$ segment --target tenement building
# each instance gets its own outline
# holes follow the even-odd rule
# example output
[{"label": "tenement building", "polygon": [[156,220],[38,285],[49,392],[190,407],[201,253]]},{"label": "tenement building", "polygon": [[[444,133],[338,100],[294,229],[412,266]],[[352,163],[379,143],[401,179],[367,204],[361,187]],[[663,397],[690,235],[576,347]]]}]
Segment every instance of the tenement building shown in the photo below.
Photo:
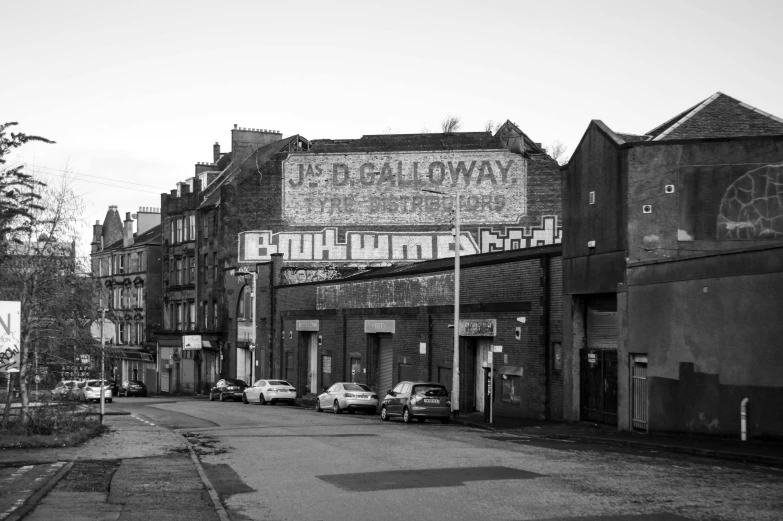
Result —
[{"label": "tenement building", "polygon": [[565,414],[566,419],[605,422],[626,429],[740,436],[742,410],[747,414],[747,437],[783,437],[783,416],[779,413],[783,395],[783,367],[781,303],[783,292],[783,120],[719,92],[642,135],[621,134],[597,120],[592,122],[563,172],[564,227],[567,231],[563,244],[564,336]]},{"label": "tenement building", "polygon": [[[143,381],[152,393],[157,389],[157,379],[155,357],[157,345],[155,341],[154,331],[160,327],[162,316],[161,304],[160,241],[161,237],[160,212],[157,208],[141,207],[136,214],[127,213],[123,222],[115,206],[110,206],[103,223],[95,222],[91,247],[92,276],[101,284],[98,307],[106,310],[105,344],[112,369],[110,377],[122,381],[128,379]],[[137,227],[134,232],[134,219]]]}]

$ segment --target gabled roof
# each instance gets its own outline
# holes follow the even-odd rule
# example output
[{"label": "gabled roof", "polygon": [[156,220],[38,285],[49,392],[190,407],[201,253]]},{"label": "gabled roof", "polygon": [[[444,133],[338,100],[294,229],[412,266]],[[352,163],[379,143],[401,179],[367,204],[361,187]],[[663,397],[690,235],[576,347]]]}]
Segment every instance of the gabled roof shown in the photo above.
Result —
[{"label": "gabled roof", "polygon": [[[160,240],[162,231],[162,224],[158,224],[140,235],[134,234],[134,243],[127,248],[138,247],[136,246],[151,244],[160,244]],[[121,239],[105,247],[103,251],[114,250],[123,248],[124,239]]]},{"label": "gabled roof", "polygon": [[242,170],[242,166],[249,165],[257,168],[262,164],[269,160],[272,156],[289,146],[289,144],[300,139],[300,135],[294,135],[287,138],[259,147],[240,165],[236,165],[232,162],[208,187],[206,197],[199,206],[200,209],[218,204],[220,200],[220,188],[223,186],[232,182]]},{"label": "gabled roof", "polygon": [[[521,153],[525,152],[535,154],[545,154],[544,150],[539,143],[536,143],[532,140],[511,120],[508,120],[500,126],[495,134],[496,138],[500,139],[503,144],[511,150]],[[514,138],[522,138],[521,143],[513,143]]]},{"label": "gabled roof", "polygon": [[314,153],[373,152],[453,150],[501,149],[505,147],[499,140],[488,132],[455,132],[449,133],[392,134],[364,135],[358,139],[323,139],[313,140],[310,152]]},{"label": "gabled roof", "polygon": [[739,137],[773,135],[783,135],[783,119],[767,113],[720,92],[716,93],[700,103],[692,107],[648,132],[653,141],[725,137]]}]

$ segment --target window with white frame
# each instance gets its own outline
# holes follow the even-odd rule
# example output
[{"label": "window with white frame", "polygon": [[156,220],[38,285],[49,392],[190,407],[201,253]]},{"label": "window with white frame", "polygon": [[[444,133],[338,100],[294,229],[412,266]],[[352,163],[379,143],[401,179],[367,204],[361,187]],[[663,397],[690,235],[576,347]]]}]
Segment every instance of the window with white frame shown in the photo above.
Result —
[{"label": "window with white frame", "polygon": [[189,240],[195,240],[195,235],[196,235],[195,231],[196,221],[195,214],[193,214],[188,216],[189,228]]},{"label": "window with white frame", "polygon": [[177,330],[183,330],[183,306],[180,302],[177,305]]},{"label": "window with white frame", "polygon": [[124,322],[120,322],[118,325],[118,334],[117,336],[119,345],[120,343],[121,345],[124,341],[126,329],[126,326]]},{"label": "window with white frame", "polygon": [[194,302],[188,303],[189,311],[189,330],[196,330],[196,307]]},{"label": "window with white frame", "polygon": [[142,308],[143,307],[143,286],[138,286],[136,289],[136,307]]},{"label": "window with white frame", "polygon": [[137,343],[141,345],[144,341],[144,327],[142,323],[137,323],[136,326],[136,333]]},{"label": "window with white frame", "polygon": [[183,260],[179,258],[176,262],[176,284],[180,286],[183,282],[182,277],[183,279]]}]

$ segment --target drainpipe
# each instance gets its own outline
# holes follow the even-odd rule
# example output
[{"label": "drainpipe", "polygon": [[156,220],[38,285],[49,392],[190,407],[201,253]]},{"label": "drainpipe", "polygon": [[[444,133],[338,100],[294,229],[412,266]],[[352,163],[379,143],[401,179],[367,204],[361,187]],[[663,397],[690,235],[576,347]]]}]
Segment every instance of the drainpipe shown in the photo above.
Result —
[{"label": "drainpipe", "polygon": [[747,438],[747,404],[749,400],[746,396],[741,402],[741,440],[746,442]]}]

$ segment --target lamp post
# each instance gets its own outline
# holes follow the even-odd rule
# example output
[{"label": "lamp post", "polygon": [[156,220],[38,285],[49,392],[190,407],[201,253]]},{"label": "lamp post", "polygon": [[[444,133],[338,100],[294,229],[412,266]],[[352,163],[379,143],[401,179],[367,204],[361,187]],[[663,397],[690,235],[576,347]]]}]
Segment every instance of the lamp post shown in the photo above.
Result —
[{"label": "lamp post", "polygon": [[460,364],[459,349],[459,326],[460,304],[460,199],[461,191],[457,191],[453,194],[429,189],[422,189],[422,191],[441,195],[449,195],[455,197],[455,251],[454,282],[454,323],[452,385],[451,401],[452,403],[452,416],[459,419],[459,400],[460,396],[459,387],[460,380],[459,371]]},{"label": "lamp post", "polygon": [[100,425],[104,424],[105,409],[104,388],[104,365],[105,343],[105,336],[104,332],[105,322],[105,317],[106,309],[100,309],[101,315],[100,344],[101,342],[101,357],[100,388]]},{"label": "lamp post", "polygon": [[250,379],[251,386],[255,380],[255,364],[256,362],[254,354],[256,347],[257,334],[256,327],[256,291],[257,271],[252,272],[243,270],[237,270],[234,275],[252,275],[252,286],[251,290],[252,302],[251,306],[252,328],[252,340],[250,344],[251,358],[251,375]]}]

